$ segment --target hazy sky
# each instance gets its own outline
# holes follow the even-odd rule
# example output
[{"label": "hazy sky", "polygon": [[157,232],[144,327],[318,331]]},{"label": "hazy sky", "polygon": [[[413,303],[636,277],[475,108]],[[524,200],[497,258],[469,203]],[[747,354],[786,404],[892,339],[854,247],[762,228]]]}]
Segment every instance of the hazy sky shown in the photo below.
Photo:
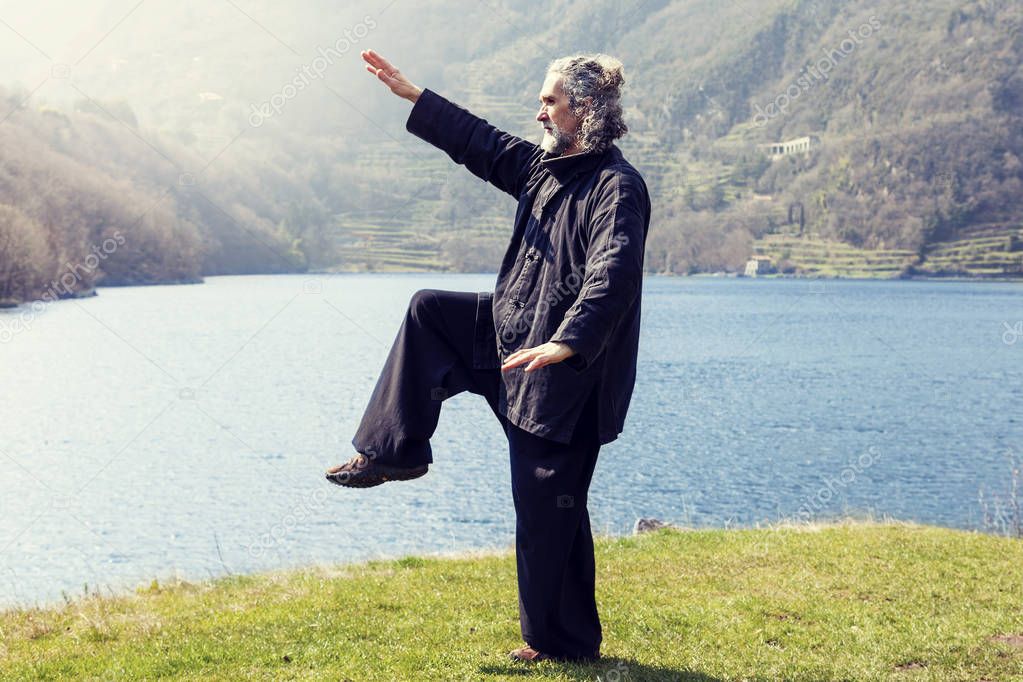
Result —
[{"label": "hazy sky", "polygon": [[[389,96],[366,72],[358,52],[371,46],[392,60],[420,86],[434,88],[462,103],[475,106],[494,123],[519,134],[536,133],[535,106],[546,62],[565,53],[610,47],[593,31],[577,31],[566,41],[558,29],[568,4],[535,0],[381,0],[276,2],[266,0],[117,0],[84,3],[67,0],[0,0],[0,88],[23,87],[26,107],[65,106],[86,100],[127,105],[143,127],[186,137],[214,150],[247,126],[249,139],[274,133],[320,133],[375,137],[402,136],[407,104]],[[590,10],[608,15],[605,28],[619,38],[618,24],[649,10],[645,0],[600,1]],[[484,77],[491,99],[473,100],[465,91],[483,86]],[[267,103],[278,103],[271,116],[257,114]],[[254,117],[266,125],[252,126]]]},{"label": "hazy sky", "polygon": [[[393,42],[388,33],[401,28],[401,13],[385,3],[352,3],[306,2],[299,6],[262,0],[141,0],[86,3],[46,0],[38,2],[0,1],[0,87],[21,86],[32,93],[31,103],[60,105],[88,97],[101,101],[126,100],[146,124],[178,128],[194,120],[208,125],[219,121],[226,129],[239,122],[249,109],[282,92],[291,80],[303,72],[308,86],[323,84],[361,99],[373,83],[361,73],[359,53],[374,38],[377,46]],[[319,52],[340,44],[348,50],[328,63],[311,79],[308,75]],[[291,96],[291,108],[301,117],[302,97]],[[344,43],[355,32],[363,37]]]}]

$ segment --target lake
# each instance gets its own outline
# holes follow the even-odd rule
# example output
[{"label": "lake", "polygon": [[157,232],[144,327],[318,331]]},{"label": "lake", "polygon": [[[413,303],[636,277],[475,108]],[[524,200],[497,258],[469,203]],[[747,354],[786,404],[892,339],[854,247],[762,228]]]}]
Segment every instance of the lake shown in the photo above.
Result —
[{"label": "lake", "polygon": [[[446,401],[433,443],[435,463],[423,479],[364,490],[341,489],[326,482],[322,470],[351,456],[350,442],[412,292],[424,287],[474,291],[493,289],[494,275],[361,275],[214,277],[199,285],[100,289],[99,297],[0,312],[0,605],[49,603],[88,590],[120,591],[157,577],[191,579],[309,564],[510,546],[515,535],[506,446],[501,427],[480,396],[464,393]],[[1016,283],[768,280],[648,277],[645,281],[639,375],[624,434],[603,448],[591,489],[590,512],[595,532],[628,533],[637,517],[650,516],[691,526],[732,526],[847,515],[888,517],[963,528],[986,528],[981,495],[1006,497],[1011,481],[1010,456],[1019,457],[1023,423],[1023,285]]]}]

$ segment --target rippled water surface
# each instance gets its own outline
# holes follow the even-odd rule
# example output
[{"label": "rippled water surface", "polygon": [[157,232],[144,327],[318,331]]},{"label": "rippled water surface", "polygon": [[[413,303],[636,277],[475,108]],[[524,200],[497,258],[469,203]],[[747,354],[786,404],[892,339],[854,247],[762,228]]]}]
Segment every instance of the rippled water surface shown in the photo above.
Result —
[{"label": "rippled water surface", "polygon": [[[90,588],[122,590],[157,576],[195,578],[305,564],[511,545],[514,529],[506,446],[500,426],[480,397],[465,393],[446,400],[434,445],[435,464],[424,479],[361,491],[335,488],[324,481],[321,471],[351,455],[350,441],[412,292],[425,287],[473,291],[491,289],[492,275],[346,275],[209,278],[203,285],[102,289],[99,298],[53,304],[40,311],[2,311],[0,324],[27,323],[0,350],[0,604],[43,603]],[[751,524],[783,518],[867,513],[957,527],[984,526],[980,493],[1003,496],[1010,486],[1009,455],[1019,456],[1023,433],[1023,335],[1023,286],[1003,283],[883,282],[646,278],[639,376],[624,435],[602,450],[589,501],[595,530],[625,533],[639,515],[694,525]]]}]

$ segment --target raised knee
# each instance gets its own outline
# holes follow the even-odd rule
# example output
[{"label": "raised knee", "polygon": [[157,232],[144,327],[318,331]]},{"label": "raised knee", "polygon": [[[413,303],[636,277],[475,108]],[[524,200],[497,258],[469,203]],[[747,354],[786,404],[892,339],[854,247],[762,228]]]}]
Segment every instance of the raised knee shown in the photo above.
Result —
[{"label": "raised knee", "polygon": [[436,301],[436,289],[420,289],[415,292],[410,299],[409,308],[409,315],[419,323],[423,323],[431,314]]}]

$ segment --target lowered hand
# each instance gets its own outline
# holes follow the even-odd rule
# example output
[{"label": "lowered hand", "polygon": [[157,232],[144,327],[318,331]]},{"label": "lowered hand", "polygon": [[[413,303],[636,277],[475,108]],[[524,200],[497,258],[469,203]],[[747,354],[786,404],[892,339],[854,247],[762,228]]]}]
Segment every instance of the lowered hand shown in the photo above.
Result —
[{"label": "lowered hand", "polygon": [[574,355],[575,351],[566,344],[558,342],[548,342],[539,346],[519,350],[510,355],[501,367],[502,372],[529,362],[524,371],[529,372],[544,366],[560,362]]}]

